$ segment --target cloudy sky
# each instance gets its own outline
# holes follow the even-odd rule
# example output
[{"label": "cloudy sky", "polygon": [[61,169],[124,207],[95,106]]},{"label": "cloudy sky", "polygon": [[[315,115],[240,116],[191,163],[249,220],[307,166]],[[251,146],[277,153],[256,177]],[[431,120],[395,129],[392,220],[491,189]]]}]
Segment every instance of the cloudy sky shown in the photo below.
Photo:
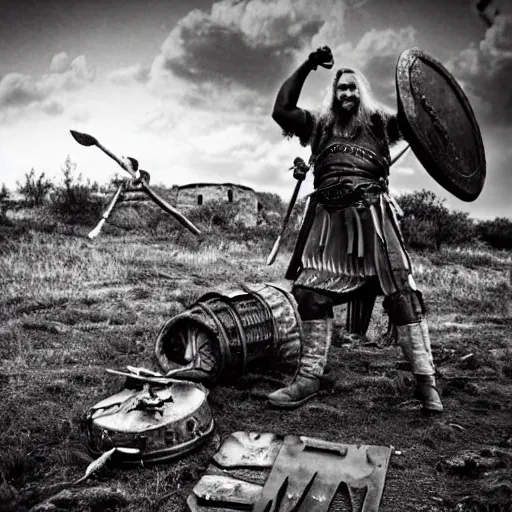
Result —
[{"label": "cloudy sky", "polygon": [[[394,76],[397,58],[403,50],[417,46],[446,65],[465,89],[479,121],[486,149],[488,176],[482,195],[472,203],[461,202],[442,190],[411,154],[392,169],[391,186],[395,193],[426,188],[447,199],[448,206],[469,212],[475,218],[511,217],[512,171],[512,0],[493,0],[501,12],[490,28],[478,16],[470,0],[127,0],[79,0],[2,0],[0,7],[0,180],[13,190],[31,168],[60,180],[62,163],[69,154],[85,177],[104,183],[120,168],[97,149],[79,146],[70,136],[69,129],[90,133],[115,153],[135,157],[151,174],[153,183],[182,184],[199,181],[242,183],[259,191],[277,192],[288,199],[295,183],[287,169],[296,156],[309,157],[309,152],[295,140],[285,140],[270,115],[279,85],[314,48],[329,44],[335,56],[335,67],[356,66],[367,75],[379,100],[396,109]],[[319,107],[335,72],[322,69],[309,76],[298,105],[307,108]],[[309,182],[302,193],[312,190]]]}]

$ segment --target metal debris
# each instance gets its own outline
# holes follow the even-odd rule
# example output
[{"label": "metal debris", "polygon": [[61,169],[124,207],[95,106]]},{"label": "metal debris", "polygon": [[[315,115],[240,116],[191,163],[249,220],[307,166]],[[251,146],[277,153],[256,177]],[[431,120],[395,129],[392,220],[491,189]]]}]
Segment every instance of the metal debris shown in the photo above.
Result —
[{"label": "metal debris", "polygon": [[214,461],[220,466],[225,469],[247,467],[271,468],[283,444],[283,437],[272,433],[254,433],[241,431],[231,434],[224,442],[218,451],[213,457]]},{"label": "metal debris", "polygon": [[131,387],[103,400],[91,408],[87,417],[87,430],[89,450],[95,457],[113,448],[132,448],[137,449],[132,453],[120,450],[113,459],[120,465],[135,465],[167,461],[183,455],[196,448],[213,432],[214,422],[211,410],[207,401],[207,392],[201,385],[182,381],[169,381],[164,384],[151,382],[159,377],[150,376],[146,377],[127,372],[117,372],[129,376]]},{"label": "metal debris", "polygon": [[[226,439],[213,458],[222,471],[210,469],[210,474],[204,475],[196,485],[187,502],[190,512],[219,512],[236,509],[258,512],[327,512],[333,502],[342,503],[343,510],[366,512],[377,512],[381,499],[392,447],[334,443],[318,439],[291,435],[283,437],[270,433],[235,432]],[[237,468],[251,468],[256,471],[271,468],[264,485],[235,477]]]}]

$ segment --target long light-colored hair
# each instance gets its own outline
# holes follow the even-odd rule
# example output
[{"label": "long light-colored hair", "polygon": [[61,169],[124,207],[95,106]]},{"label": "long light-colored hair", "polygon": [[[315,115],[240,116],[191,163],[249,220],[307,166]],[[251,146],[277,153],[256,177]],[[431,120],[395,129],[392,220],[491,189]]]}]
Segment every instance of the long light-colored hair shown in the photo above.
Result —
[{"label": "long light-colored hair", "polygon": [[[331,86],[327,93],[320,110],[314,113],[317,121],[310,142],[316,145],[321,144],[325,137],[332,134],[346,138],[354,138],[360,131],[369,129],[372,123],[372,117],[377,113],[384,121],[393,115],[392,111],[387,107],[376,100],[373,95],[368,81],[363,74],[358,71],[351,68],[341,68],[336,73]],[[350,73],[354,75],[359,91],[359,104],[356,111],[352,114],[345,114],[339,107],[336,95],[337,85],[341,76],[346,73]]]}]

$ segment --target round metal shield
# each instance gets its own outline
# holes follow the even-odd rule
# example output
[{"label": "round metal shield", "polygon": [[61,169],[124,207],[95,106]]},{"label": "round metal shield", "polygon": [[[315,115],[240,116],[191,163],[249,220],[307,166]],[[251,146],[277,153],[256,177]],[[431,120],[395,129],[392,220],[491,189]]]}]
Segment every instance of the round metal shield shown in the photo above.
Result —
[{"label": "round metal shield", "polygon": [[473,201],[479,196],[484,184],[486,173],[486,163],[483,143],[479,127],[473,111],[465,94],[450,72],[440,63],[417,48],[413,48],[403,52],[398,59],[396,75],[399,126],[416,156],[427,171],[440,185],[460,199],[467,201]]},{"label": "round metal shield", "polygon": [[120,452],[115,463],[125,466],[163,462],[182,456],[199,446],[212,433],[214,426],[213,414],[207,401],[207,392],[202,386],[187,382],[175,381],[171,384],[164,385],[150,382],[154,379],[140,377],[139,385],[135,385],[138,377],[128,373],[128,377],[132,380],[131,387],[101,401],[90,409],[87,416],[87,433],[89,450],[95,457],[115,447],[137,449],[135,453]]}]

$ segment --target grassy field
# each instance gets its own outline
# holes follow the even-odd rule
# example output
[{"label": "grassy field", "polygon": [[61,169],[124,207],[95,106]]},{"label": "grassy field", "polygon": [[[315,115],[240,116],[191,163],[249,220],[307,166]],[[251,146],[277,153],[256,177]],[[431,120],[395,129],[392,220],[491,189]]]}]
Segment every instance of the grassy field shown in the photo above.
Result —
[{"label": "grassy field", "polygon": [[[392,457],[380,511],[385,512],[403,511],[512,510],[512,254],[484,249],[448,249],[435,253],[412,254],[416,280],[426,299],[435,358],[441,372],[439,381],[446,412],[438,418],[422,417],[412,397],[412,383],[397,347],[378,348],[375,344],[343,343],[343,310],[337,310],[335,339],[324,388],[319,397],[297,411],[285,412],[269,408],[261,393],[277,386],[258,374],[212,389],[209,399],[216,421],[216,433],[200,450],[174,463],[136,470],[105,469],[80,488],[101,485],[123,490],[129,498],[121,508],[128,511],[185,511],[185,500],[224,436],[238,430],[307,435],[337,442],[392,445],[399,452]],[[289,254],[281,254],[270,268],[264,262],[273,240],[245,242],[207,240],[200,244],[171,242],[166,236],[102,235],[94,242],[86,239],[87,228],[46,232],[33,229],[18,230],[14,237],[6,227],[0,251],[0,390],[3,396],[0,417],[0,502],[5,511],[27,511],[57,489],[57,484],[78,479],[91,460],[85,447],[84,418],[89,407],[122,387],[123,379],[107,374],[104,368],[122,368],[129,364],[158,370],[153,354],[157,334],[163,323],[208,290],[249,282],[276,281],[283,277]],[[377,303],[368,338],[377,342],[386,325],[381,307]],[[480,456],[458,467],[446,461],[469,450]],[[51,510],[68,510],[65,505]]]}]

